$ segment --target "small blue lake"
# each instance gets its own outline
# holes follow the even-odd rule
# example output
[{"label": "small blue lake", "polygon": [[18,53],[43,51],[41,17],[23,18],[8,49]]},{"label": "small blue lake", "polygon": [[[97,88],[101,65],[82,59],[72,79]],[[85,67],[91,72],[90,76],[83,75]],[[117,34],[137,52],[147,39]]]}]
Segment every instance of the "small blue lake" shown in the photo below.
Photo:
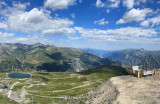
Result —
[{"label": "small blue lake", "polygon": [[8,77],[13,78],[23,79],[24,78],[31,78],[31,74],[19,73],[10,73],[9,72]]}]

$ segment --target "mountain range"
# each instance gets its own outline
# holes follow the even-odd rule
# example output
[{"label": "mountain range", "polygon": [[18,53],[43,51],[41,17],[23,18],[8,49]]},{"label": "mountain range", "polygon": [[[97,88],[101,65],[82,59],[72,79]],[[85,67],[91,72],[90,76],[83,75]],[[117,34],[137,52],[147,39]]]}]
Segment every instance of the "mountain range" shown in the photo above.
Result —
[{"label": "mountain range", "polygon": [[149,55],[151,55],[155,58],[160,62],[160,51],[150,51],[143,49],[127,49],[116,51],[109,51],[94,49],[79,49],[75,48],[57,47],[53,45],[44,45],[40,43],[29,45],[18,43],[1,43],[0,46],[0,71],[4,71],[2,72],[8,71],[27,70],[31,70],[42,71],[40,70],[51,72],[77,72],[94,68],[105,65],[113,65],[124,66],[141,65],[143,64],[143,60],[148,60],[149,62]]},{"label": "mountain range", "polygon": [[[127,49],[115,51],[108,51],[107,49],[106,53],[102,53],[104,54],[98,53],[97,55],[97,48],[95,52],[94,49],[89,49],[93,51],[84,50],[88,52],[89,52],[98,56],[102,56],[104,58],[111,58],[121,62],[123,66],[129,66],[138,65],[142,65],[144,60],[147,60],[149,63],[149,55],[151,55],[160,62],[160,51],[152,51],[146,50],[142,48],[140,49]],[[157,66],[160,67],[160,65]],[[101,51],[100,49],[99,51]]]},{"label": "mountain range", "polygon": [[18,43],[2,43],[4,44],[0,44],[0,71],[8,71],[27,70],[33,70],[40,71],[40,70],[52,72],[67,72],[71,71],[78,72],[80,71],[89,69],[105,65],[120,65],[122,64],[118,61],[111,59],[107,59],[109,58],[104,59],[90,53],[84,51],[80,49],[72,48],[67,48],[57,47],[53,45],[44,45],[40,43],[35,44],[31,45],[22,44]]}]

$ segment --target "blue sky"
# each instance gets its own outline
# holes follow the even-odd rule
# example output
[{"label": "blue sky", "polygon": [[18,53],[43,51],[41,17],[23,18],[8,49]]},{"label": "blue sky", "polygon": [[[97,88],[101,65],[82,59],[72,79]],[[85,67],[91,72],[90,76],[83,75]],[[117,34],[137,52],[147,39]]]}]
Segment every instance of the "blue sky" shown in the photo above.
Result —
[{"label": "blue sky", "polygon": [[89,48],[108,50],[119,50],[129,48],[144,48],[148,50],[160,50],[160,0],[0,0],[0,43],[13,43],[34,44],[39,42],[45,44],[50,44],[61,47]]}]

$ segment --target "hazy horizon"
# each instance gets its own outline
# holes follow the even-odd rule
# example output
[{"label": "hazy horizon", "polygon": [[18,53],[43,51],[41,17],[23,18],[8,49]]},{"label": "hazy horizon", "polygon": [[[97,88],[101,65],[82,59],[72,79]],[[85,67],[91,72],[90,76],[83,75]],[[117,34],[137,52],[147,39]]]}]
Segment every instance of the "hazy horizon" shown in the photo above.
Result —
[{"label": "hazy horizon", "polygon": [[130,49],[143,49],[149,51],[160,51],[160,50],[151,50],[143,48],[130,48],[118,49],[120,50],[116,49],[118,50],[113,50],[109,49],[111,50],[107,49],[109,50],[105,49],[93,48],[86,47],[86,48],[81,47],[79,48],[75,47],[71,47],[67,46],[69,47],[65,46],[67,47],[61,46],[57,46],[53,44],[44,44],[39,42],[37,43],[28,44],[22,43],[0,43],[1,44],[22,44],[29,45],[40,44],[38,43],[45,45],[51,45],[57,47],[66,48],[70,48],[83,49],[81,50],[86,49],[96,50],[107,51],[118,51]]}]

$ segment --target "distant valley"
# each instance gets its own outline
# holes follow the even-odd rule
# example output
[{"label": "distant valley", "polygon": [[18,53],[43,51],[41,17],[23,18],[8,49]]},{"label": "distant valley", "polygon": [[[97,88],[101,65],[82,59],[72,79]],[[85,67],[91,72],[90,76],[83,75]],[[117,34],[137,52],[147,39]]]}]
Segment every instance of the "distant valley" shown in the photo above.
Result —
[{"label": "distant valley", "polygon": [[112,52],[113,51],[107,50],[95,49],[87,48],[83,48],[85,49],[81,49],[87,52],[95,55],[100,57],[104,58],[105,56],[106,55]]}]

